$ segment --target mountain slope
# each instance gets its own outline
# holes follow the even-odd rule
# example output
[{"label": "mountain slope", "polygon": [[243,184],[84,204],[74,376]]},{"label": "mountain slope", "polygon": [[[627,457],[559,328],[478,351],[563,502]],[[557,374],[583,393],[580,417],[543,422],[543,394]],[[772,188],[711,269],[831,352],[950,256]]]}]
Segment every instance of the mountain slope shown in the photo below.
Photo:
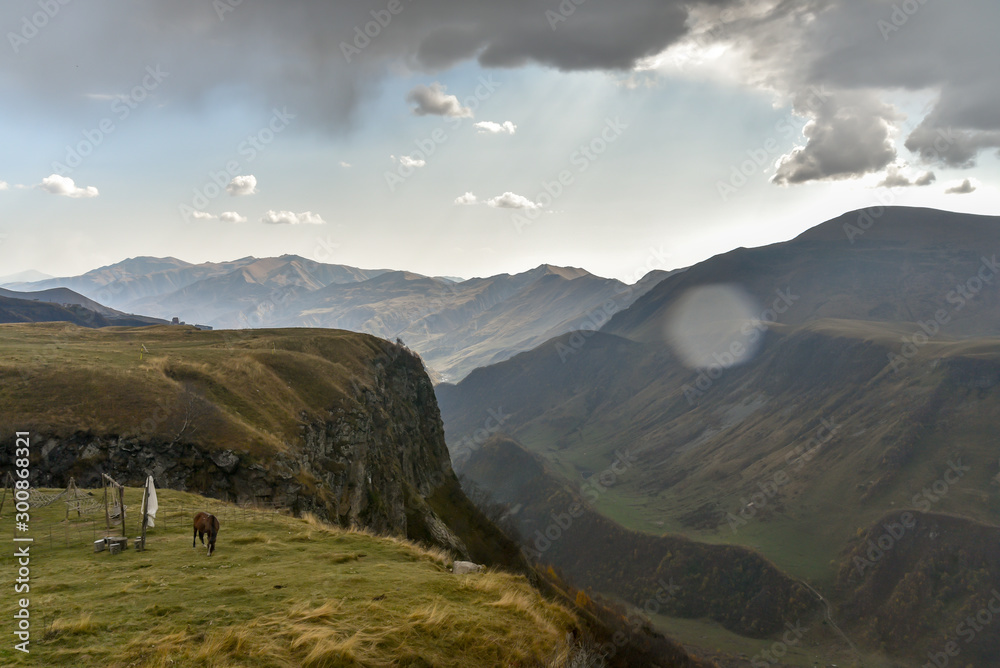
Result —
[{"label": "mountain slope", "polygon": [[[667,278],[598,333],[580,332],[560,337],[502,363],[475,371],[458,385],[437,387],[449,445],[458,466],[477,452],[492,433],[506,432],[543,459],[548,470],[569,487],[589,489],[623,449],[629,448],[637,462],[593,500],[594,509],[628,528],[655,535],[680,533],[697,540],[753,546],[789,575],[809,581],[845,610],[857,624],[879,624],[880,632],[867,638],[902,659],[931,648],[931,635],[946,632],[947,615],[922,628],[920,643],[892,632],[907,620],[899,605],[858,607],[857,592],[838,583],[858,537],[877,528],[886,513],[913,508],[965,517],[964,529],[949,533],[950,549],[967,551],[970,562],[986,559],[983,545],[969,533],[1000,522],[1000,487],[992,432],[1000,415],[1000,337],[991,336],[997,325],[997,283],[986,280],[961,308],[947,299],[961,276],[976,276],[996,235],[996,219],[899,210],[883,213],[883,225],[852,243],[835,238],[858,213],[827,224],[787,244],[732,252]],[[687,367],[665,334],[687,290],[718,282],[734,283],[761,301],[779,289],[797,297],[777,325],[745,321],[759,349],[730,366],[729,345],[717,348],[715,361],[701,369]],[[913,593],[911,581],[899,586],[900,572],[872,572],[873,588]],[[978,593],[954,589],[940,600],[959,608],[978,605]],[[953,466],[963,474],[930,500],[921,490],[940,489]],[[1000,586],[999,574],[987,571],[978,586]],[[987,647],[1000,631],[980,634]],[[818,317],[829,312],[851,319]]]},{"label": "mountain slope", "polygon": [[[495,499],[518,509],[511,515],[527,544],[527,551],[542,562],[553,564],[581,586],[615,594],[641,609],[649,600],[657,600],[656,611],[675,616],[713,619],[727,628],[748,636],[765,637],[783,628],[784,620],[803,616],[818,609],[817,602],[810,592],[750,550],[699,543],[677,536],[654,537],[621,528],[592,510],[582,495],[559,483],[538,459],[509,438],[495,437],[479,448],[459,470],[480,487],[492,490]],[[632,464],[626,451],[610,472],[626,471]],[[607,559],[608,554],[630,555],[628,559]],[[588,495],[599,492],[595,486],[586,489]],[[595,549],[594,538],[600,536],[600,549]],[[670,591],[662,591],[666,582]]]},{"label": "mountain slope", "polygon": [[[1000,281],[1000,218],[897,207],[886,209],[877,220],[873,218],[878,209],[853,212],[809,230],[793,240],[761,248],[739,249],[710,259],[661,282],[631,308],[615,317],[604,331],[645,341],[661,341],[673,314],[672,309],[687,291],[706,285],[725,283],[737,285],[754,299],[753,315],[787,324],[800,324],[819,317],[890,322],[927,321],[942,309],[950,316],[947,330],[950,335],[1000,334],[1000,291],[994,289]],[[870,219],[875,221],[863,232],[857,226]],[[858,230],[862,234],[849,237],[844,226]],[[791,295],[790,304],[781,295]]]},{"label": "mountain slope", "polygon": [[86,327],[125,326],[141,326],[167,324],[164,320],[124,313],[107,307],[65,288],[55,288],[34,292],[20,292],[0,288],[0,323],[35,322],[51,322],[64,321]]}]

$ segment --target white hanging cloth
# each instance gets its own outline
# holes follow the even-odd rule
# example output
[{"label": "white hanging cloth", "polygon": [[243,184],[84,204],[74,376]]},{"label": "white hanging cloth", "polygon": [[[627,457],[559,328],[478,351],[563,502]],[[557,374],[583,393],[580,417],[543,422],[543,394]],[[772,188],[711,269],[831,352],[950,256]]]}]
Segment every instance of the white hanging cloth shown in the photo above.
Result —
[{"label": "white hanging cloth", "polygon": [[146,485],[147,495],[146,506],[145,510],[148,522],[148,527],[155,527],[155,516],[158,509],[158,503],[153,478],[151,475],[147,477]]}]

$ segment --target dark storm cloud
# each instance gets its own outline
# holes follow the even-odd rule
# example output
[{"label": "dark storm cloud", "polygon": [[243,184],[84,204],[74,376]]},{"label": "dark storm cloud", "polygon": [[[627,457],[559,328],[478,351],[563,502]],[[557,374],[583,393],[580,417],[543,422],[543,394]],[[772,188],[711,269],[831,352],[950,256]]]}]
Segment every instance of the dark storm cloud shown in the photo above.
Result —
[{"label": "dark storm cloud", "polygon": [[[0,46],[0,85],[54,109],[80,103],[85,95],[118,95],[137,85],[146,66],[157,65],[170,73],[170,82],[155,93],[160,103],[218,104],[221,99],[252,100],[264,107],[287,106],[306,122],[334,127],[343,124],[393,60],[413,69],[431,71],[476,58],[485,66],[512,67],[536,63],[564,70],[631,68],[639,58],[657,53],[684,34],[687,11],[682,0],[590,0],[579,5],[570,0],[507,0],[503,2],[456,0],[355,0],[266,2],[262,0],[153,0],[73,2],[42,0],[55,10],[40,14],[39,0],[7,0],[0,9],[0,23],[6,42]],[[707,4],[722,4],[722,0],[705,0]]]},{"label": "dark storm cloud", "polygon": [[[776,93],[780,100],[811,120],[805,143],[782,158],[774,181],[783,184],[853,177],[883,170],[898,159],[920,161],[931,166],[972,167],[983,151],[1000,148],[1000,42],[994,34],[1000,22],[1000,4],[994,0],[608,0],[290,0],[282,2],[259,0],[8,0],[0,6],[0,88],[8,105],[74,115],[89,96],[121,96],[141,83],[147,67],[161,67],[170,77],[152,93],[159,105],[223,108],[227,101],[256,104],[263,112],[286,107],[305,125],[341,129],[391,67],[432,73],[472,59],[490,68],[538,64],[562,70],[626,70],[692,35],[693,19],[709,17],[701,41],[721,41],[746,53],[740,65],[747,84]],[[896,156],[896,134],[904,120],[886,96],[894,91],[919,91],[937,96],[932,107],[908,123],[914,129],[901,139],[909,155]],[[807,108],[798,102],[816,87],[828,92],[824,104]]]},{"label": "dark storm cloud", "polygon": [[994,32],[1000,23],[1000,4],[992,0],[953,0],[947,3],[925,0],[779,0],[765,12],[754,11],[729,22],[721,40],[737,45],[749,45],[748,76],[751,82],[792,100],[816,86],[830,92],[830,103],[804,112],[811,120],[806,144],[783,158],[774,182],[783,184],[858,176],[887,167],[894,159],[891,130],[900,127],[902,119],[886,102],[892,91],[917,91],[937,95],[931,109],[925,111],[903,143],[906,149],[926,165],[973,167],[981,151],[1000,147],[1000,46]]}]

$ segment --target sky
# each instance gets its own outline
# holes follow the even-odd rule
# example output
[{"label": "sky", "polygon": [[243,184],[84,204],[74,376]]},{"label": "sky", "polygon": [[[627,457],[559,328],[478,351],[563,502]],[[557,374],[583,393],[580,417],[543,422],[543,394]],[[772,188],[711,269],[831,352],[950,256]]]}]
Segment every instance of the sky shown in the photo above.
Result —
[{"label": "sky", "polygon": [[1000,5],[994,0],[701,0],[363,0],[188,0],[156,1],[7,0],[0,8],[0,276],[31,269],[63,277],[139,255],[173,256],[193,263],[292,254],[324,262],[466,278],[522,271],[543,263],[583,267],[596,274],[633,282],[650,270],[681,268],[728,250],[783,241],[848,210],[877,205],[923,206],[997,215],[1000,137]]}]

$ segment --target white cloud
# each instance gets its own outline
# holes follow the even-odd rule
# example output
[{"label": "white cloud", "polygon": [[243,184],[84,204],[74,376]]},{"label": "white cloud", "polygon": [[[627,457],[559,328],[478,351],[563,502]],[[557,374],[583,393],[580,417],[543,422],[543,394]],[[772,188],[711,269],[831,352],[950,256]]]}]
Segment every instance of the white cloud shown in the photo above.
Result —
[{"label": "white cloud", "polygon": [[247,218],[238,214],[240,213],[229,211],[231,212],[224,212],[218,216],[222,222],[235,224],[247,222]]},{"label": "white cloud", "polygon": [[325,222],[320,215],[308,211],[301,213],[296,213],[289,211],[280,211],[268,210],[260,220],[266,224],[284,225],[307,224],[324,224]]},{"label": "white cloud", "polygon": [[540,205],[535,203],[523,196],[508,191],[501,195],[490,199],[486,201],[487,205],[494,208],[499,208],[529,210],[541,209]]},{"label": "white cloud", "polygon": [[198,211],[194,211],[190,216],[196,220],[211,221],[217,220],[226,223],[236,224],[246,222],[247,218],[236,212],[224,212],[218,215],[211,214],[206,212]]},{"label": "white cloud", "polygon": [[53,174],[48,177],[44,178],[38,187],[52,194],[76,198],[88,198],[97,197],[99,193],[96,187],[91,186],[83,187],[78,187],[72,178],[62,176]]},{"label": "white cloud", "polygon": [[226,189],[230,196],[243,196],[255,194],[257,191],[257,181],[254,175],[240,175],[233,178],[227,186]]},{"label": "white cloud", "polygon": [[342,161],[339,163],[341,167],[346,168],[351,168],[352,166],[351,164],[345,161]]},{"label": "white cloud", "polygon": [[415,105],[412,110],[413,114],[418,116],[435,115],[459,118],[473,118],[473,113],[470,107],[463,107],[456,96],[445,94],[446,87],[435,81],[430,86],[418,85],[407,94],[406,101]]},{"label": "white cloud", "polygon": [[8,183],[4,181],[0,181],[0,191],[8,190],[9,189],[9,185]]},{"label": "white cloud", "polygon": [[904,173],[902,165],[890,165],[887,169],[886,175],[882,181],[878,183],[876,187],[883,187],[894,188],[915,186],[920,187],[928,186],[936,181],[936,175],[931,171],[927,171],[913,178]]},{"label": "white cloud", "polygon": [[397,157],[391,154],[390,158],[394,161],[398,162],[401,166],[411,168],[421,168],[427,165],[426,160],[420,159],[415,159],[409,156],[403,156]]},{"label": "white cloud", "polygon": [[484,121],[473,124],[478,129],[480,134],[498,134],[506,132],[506,133],[511,135],[515,134],[517,127],[515,124],[510,121],[506,121],[502,124],[490,121]]},{"label": "white cloud", "polygon": [[780,158],[772,182],[781,185],[798,184],[816,180],[834,180],[854,178],[886,169],[897,157],[892,138],[893,123],[900,117],[893,107],[884,103],[871,93],[830,93],[813,89],[795,99],[795,112],[813,117],[802,130],[807,142]]},{"label": "white cloud", "polygon": [[945,192],[945,194],[971,194],[977,190],[977,185],[974,184],[971,179],[965,179],[965,180],[949,188]]},{"label": "white cloud", "polygon": [[478,198],[471,192],[466,192],[465,194],[455,199],[454,202],[455,205],[474,205],[478,203]]}]

